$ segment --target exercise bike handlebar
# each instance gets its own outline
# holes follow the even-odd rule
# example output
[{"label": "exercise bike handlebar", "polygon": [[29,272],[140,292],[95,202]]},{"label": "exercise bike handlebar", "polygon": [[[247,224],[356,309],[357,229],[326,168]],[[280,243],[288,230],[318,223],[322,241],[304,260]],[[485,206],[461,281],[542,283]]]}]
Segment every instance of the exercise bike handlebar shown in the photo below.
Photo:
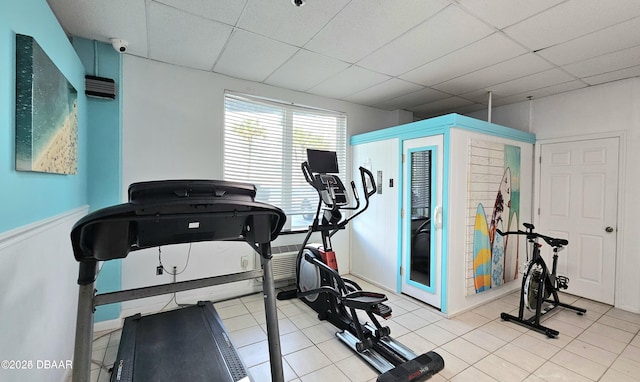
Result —
[{"label": "exercise bike handlebar", "polygon": [[532,240],[537,238],[541,238],[550,246],[555,248],[559,248],[568,245],[568,240],[559,238],[554,238],[544,235],[538,233],[532,232],[533,226],[525,223],[525,226],[530,230],[527,232],[521,230],[515,231],[508,231],[504,232],[498,229],[495,231],[502,236],[514,234],[519,235],[526,235],[528,239]]}]

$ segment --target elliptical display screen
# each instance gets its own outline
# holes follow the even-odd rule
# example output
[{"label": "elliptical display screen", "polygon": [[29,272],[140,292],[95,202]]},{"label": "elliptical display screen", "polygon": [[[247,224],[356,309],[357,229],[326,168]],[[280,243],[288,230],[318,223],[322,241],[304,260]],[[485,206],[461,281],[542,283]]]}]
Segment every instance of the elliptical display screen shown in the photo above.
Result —
[{"label": "elliptical display screen", "polygon": [[307,149],[307,159],[310,170],[314,173],[339,173],[337,157],[336,152],[332,151],[328,151],[311,149]]}]

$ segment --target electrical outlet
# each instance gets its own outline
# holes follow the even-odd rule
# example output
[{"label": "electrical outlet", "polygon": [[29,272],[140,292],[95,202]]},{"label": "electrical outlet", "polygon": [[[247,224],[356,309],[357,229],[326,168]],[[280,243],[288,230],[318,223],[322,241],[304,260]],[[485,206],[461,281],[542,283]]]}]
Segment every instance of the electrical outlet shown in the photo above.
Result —
[{"label": "electrical outlet", "polygon": [[156,271],[156,275],[162,275],[163,273],[163,267],[159,265],[158,267],[157,265]]}]

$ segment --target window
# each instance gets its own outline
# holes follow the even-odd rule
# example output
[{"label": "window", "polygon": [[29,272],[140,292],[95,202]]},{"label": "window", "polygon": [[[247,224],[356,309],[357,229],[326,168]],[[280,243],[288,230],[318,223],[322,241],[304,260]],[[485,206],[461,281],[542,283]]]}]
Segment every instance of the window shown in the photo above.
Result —
[{"label": "window", "polygon": [[224,180],[254,183],[258,189],[256,199],[282,208],[287,215],[287,224],[284,228],[289,230],[306,229],[311,222],[317,206],[318,196],[315,190],[305,181],[301,171],[301,163],[306,161],[306,148],[336,151],[342,179],[346,177],[346,115],[342,113],[294,105],[287,103],[231,93],[225,93],[224,149]]}]

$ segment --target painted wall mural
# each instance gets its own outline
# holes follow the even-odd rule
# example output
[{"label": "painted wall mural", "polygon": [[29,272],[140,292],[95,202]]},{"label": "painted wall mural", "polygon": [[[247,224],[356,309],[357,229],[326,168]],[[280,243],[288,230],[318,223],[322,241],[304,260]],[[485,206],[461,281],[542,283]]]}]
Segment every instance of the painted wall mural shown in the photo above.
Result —
[{"label": "painted wall mural", "polygon": [[467,296],[498,287],[518,278],[519,244],[518,235],[502,236],[495,231],[517,230],[519,226],[520,204],[520,147],[482,140],[470,140],[469,145],[467,243],[467,269],[466,286]]}]

